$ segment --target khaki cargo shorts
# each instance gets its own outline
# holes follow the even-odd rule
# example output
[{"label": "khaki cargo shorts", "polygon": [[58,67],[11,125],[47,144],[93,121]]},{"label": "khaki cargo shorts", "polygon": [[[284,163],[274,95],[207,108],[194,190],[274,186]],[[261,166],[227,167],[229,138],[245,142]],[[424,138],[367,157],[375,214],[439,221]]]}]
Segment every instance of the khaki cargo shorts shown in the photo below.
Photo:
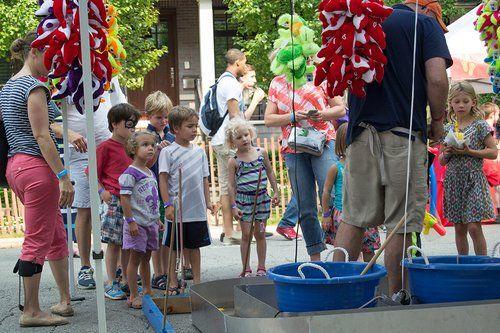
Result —
[{"label": "khaki cargo shorts", "polygon": [[[345,223],[362,228],[369,228],[385,224],[389,230],[392,230],[404,215],[405,205],[408,146],[408,137],[397,135],[391,131],[377,132],[372,126],[371,129],[366,129],[355,139],[347,149],[346,156],[343,192],[343,211]],[[420,138],[416,138],[412,141],[408,206],[407,233],[416,232],[421,232],[428,195],[427,176],[427,148]],[[404,233],[404,227],[400,227],[398,233]]]},{"label": "khaki cargo shorts", "polygon": [[222,145],[216,145],[212,147],[215,153],[217,162],[217,170],[218,180],[220,188],[220,195],[228,195],[228,163],[229,159],[235,156],[235,152],[231,150],[224,144]]}]

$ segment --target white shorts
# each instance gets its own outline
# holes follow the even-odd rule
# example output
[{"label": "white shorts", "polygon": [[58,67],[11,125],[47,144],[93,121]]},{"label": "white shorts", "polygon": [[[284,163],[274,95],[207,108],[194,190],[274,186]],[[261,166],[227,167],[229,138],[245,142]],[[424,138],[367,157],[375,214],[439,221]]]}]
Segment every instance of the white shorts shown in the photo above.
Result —
[{"label": "white shorts", "polygon": [[74,201],[72,206],[76,208],[90,208],[90,197],[89,180],[85,172],[88,165],[88,153],[80,153],[75,150],[72,146],[70,149],[70,174],[71,178],[75,183],[74,188],[75,190]]}]

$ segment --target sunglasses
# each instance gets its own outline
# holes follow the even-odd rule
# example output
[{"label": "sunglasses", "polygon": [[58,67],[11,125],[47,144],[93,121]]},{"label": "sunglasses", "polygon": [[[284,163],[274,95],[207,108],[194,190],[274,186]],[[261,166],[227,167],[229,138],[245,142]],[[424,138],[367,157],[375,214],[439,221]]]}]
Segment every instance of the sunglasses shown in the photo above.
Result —
[{"label": "sunglasses", "polygon": [[130,129],[131,129],[135,128],[138,122],[139,121],[135,120],[130,119],[125,121],[125,128]]}]

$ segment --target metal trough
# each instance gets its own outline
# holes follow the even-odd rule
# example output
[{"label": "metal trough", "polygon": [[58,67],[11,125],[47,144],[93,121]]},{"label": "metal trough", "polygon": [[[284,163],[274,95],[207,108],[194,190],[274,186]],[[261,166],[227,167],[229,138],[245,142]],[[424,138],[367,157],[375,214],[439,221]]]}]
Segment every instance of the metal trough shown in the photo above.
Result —
[{"label": "metal trough", "polygon": [[[500,325],[500,299],[487,301],[473,302],[446,303],[427,305],[389,306],[381,302],[375,308],[363,309],[327,311],[304,313],[288,313],[278,311],[273,282],[263,278],[241,278],[214,281],[193,285],[190,290],[192,314],[192,322],[202,333],[238,333],[275,332],[298,333],[312,332],[316,333],[329,332],[412,332],[418,333],[425,332],[453,333],[484,332],[498,332]],[[381,281],[381,291],[385,289],[385,281]]]}]

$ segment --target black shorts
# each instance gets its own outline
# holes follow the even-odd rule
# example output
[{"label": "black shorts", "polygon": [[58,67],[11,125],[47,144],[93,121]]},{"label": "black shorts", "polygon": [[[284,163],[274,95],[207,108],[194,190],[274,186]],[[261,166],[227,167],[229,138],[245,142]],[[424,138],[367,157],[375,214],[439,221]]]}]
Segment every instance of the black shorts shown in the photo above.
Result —
[{"label": "black shorts", "polygon": [[[196,249],[210,245],[211,241],[209,233],[207,221],[202,221],[198,222],[184,222],[182,225],[183,244],[185,249]],[[171,230],[172,226],[172,222],[167,222],[165,240],[163,243],[163,245],[170,247]],[[173,250],[177,250],[177,244],[180,244],[180,239],[178,238],[177,240],[174,238]],[[180,225],[177,223],[175,236],[178,237]]]}]

